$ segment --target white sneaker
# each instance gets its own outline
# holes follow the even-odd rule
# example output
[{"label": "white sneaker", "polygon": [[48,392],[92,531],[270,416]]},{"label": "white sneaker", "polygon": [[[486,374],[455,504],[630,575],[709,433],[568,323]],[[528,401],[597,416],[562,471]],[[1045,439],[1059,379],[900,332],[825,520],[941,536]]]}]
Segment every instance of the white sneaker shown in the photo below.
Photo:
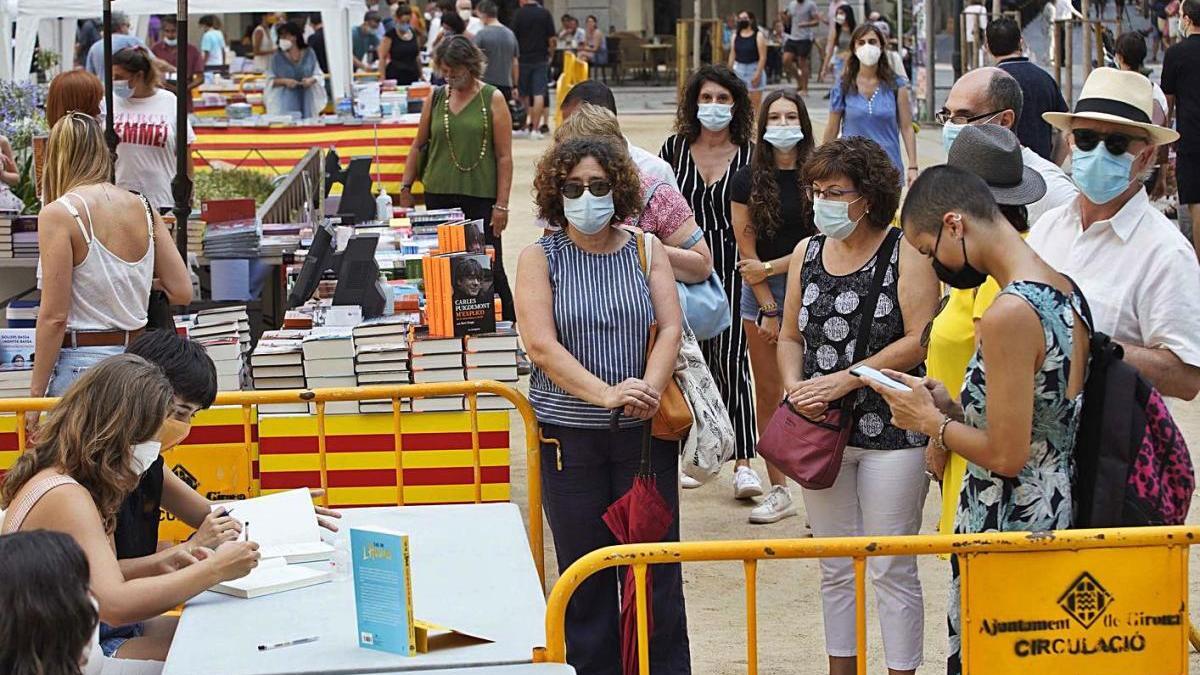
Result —
[{"label": "white sneaker", "polygon": [[541,140],[544,138],[544,134],[538,130],[532,130],[529,137],[533,140]]},{"label": "white sneaker", "polygon": [[788,517],[796,516],[797,512],[788,488],[781,486],[774,486],[763,501],[750,512],[749,522],[753,524],[763,524],[774,523]]},{"label": "white sneaker", "polygon": [[530,134],[530,130],[528,128],[524,128],[513,132],[513,138],[529,138]]},{"label": "white sneaker", "polygon": [[695,489],[700,487],[704,484],[689,475],[681,472],[680,475],[680,484],[683,489]]},{"label": "white sneaker", "polygon": [[763,495],[763,489],[761,481],[758,475],[752,468],[743,466],[736,469],[734,477],[735,481],[735,486],[734,493],[735,499],[748,499]]}]

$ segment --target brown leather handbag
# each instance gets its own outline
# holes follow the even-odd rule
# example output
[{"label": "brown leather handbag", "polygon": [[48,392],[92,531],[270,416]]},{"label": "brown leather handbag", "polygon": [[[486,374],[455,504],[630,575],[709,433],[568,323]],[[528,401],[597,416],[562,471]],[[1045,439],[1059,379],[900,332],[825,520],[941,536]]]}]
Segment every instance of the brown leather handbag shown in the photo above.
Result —
[{"label": "brown leather handbag", "polygon": [[[652,421],[652,436],[661,440],[679,441],[687,438],[693,423],[692,412],[678,383],[672,374],[667,386],[660,395],[659,409]],[[653,235],[630,232],[637,240],[639,262],[649,285],[650,260],[647,253],[645,238]],[[657,333],[657,323],[651,323],[647,344],[647,359],[653,348]]]}]

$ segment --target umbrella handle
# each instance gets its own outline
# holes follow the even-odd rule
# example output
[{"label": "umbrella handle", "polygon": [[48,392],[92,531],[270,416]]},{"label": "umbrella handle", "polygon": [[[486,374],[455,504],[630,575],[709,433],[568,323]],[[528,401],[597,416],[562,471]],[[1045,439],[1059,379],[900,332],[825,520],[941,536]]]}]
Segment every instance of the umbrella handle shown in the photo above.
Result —
[{"label": "umbrella handle", "polygon": [[652,420],[647,420],[643,426],[642,436],[641,459],[639,471],[639,475],[648,478],[653,476],[650,452],[652,440]]}]

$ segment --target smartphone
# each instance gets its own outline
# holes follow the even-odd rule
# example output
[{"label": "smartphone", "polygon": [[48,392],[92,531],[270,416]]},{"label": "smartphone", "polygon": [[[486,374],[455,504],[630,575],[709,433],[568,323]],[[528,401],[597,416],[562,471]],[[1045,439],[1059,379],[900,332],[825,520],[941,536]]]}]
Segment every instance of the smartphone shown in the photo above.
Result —
[{"label": "smartphone", "polygon": [[907,392],[911,391],[910,387],[889,377],[878,370],[865,365],[859,365],[850,369],[850,373],[855,376],[868,378],[890,388],[900,391]]}]

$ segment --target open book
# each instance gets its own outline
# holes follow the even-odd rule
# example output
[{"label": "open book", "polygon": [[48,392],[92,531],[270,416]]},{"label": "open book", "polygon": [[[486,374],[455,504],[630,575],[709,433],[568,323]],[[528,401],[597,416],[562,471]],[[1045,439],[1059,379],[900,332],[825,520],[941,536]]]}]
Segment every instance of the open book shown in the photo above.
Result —
[{"label": "open book", "polygon": [[332,555],[335,547],[322,541],[314,507],[308,490],[303,488],[250,499],[212,505],[213,510],[223,509],[227,514],[241,522],[249,532],[249,539],[259,544],[262,559],[283,558],[289,563],[301,563],[328,560]]},{"label": "open book", "polygon": [[262,559],[259,565],[246,576],[238,579],[217,584],[210,589],[215,592],[247,599],[306,587],[326,582],[331,579],[331,572],[295,565],[290,565],[282,558]]}]

